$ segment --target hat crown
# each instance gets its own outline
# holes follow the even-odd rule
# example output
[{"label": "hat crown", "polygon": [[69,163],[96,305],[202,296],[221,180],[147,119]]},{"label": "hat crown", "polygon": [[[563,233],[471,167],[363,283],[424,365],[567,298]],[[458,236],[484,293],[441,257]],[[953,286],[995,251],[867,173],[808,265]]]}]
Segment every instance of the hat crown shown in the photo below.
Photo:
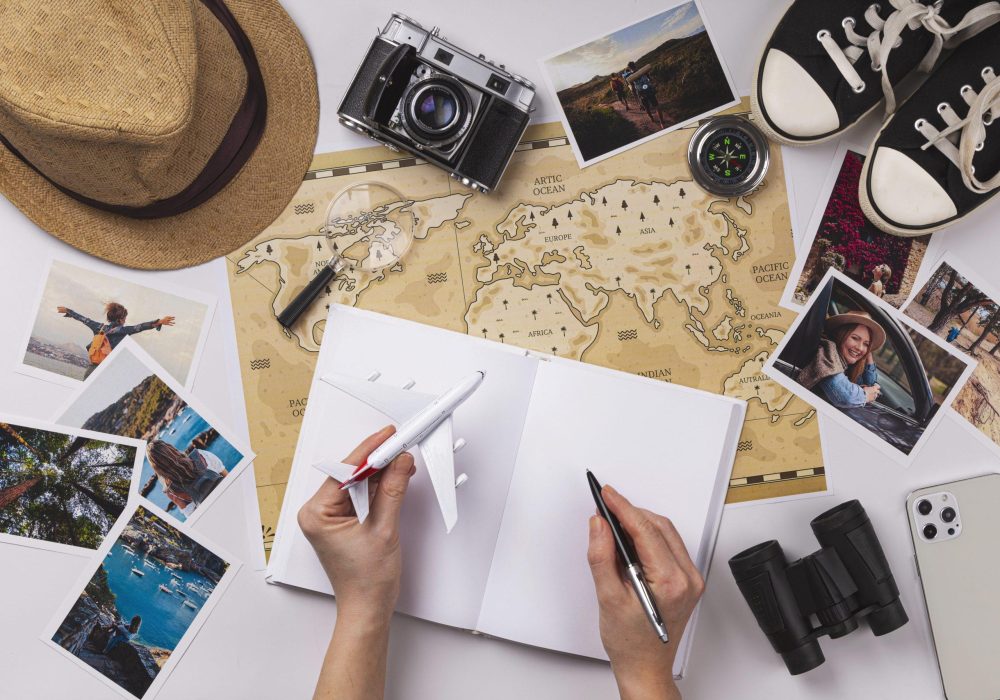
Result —
[{"label": "hat crown", "polygon": [[55,130],[64,135],[69,128],[80,138],[93,137],[128,142],[165,138],[184,128],[191,119],[194,84],[197,66],[191,0],[116,1],[112,0],[17,0],[0,4],[0,113],[35,131]]}]

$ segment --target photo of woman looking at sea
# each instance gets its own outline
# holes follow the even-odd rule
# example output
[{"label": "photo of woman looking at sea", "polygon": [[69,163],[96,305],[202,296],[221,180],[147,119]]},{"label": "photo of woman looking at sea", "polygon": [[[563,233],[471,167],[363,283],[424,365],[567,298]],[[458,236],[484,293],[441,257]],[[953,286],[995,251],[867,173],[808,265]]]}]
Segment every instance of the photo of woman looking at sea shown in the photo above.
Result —
[{"label": "photo of woman looking at sea", "polygon": [[159,376],[152,361],[142,355],[140,350],[126,341],[95,373],[89,382],[59,419],[61,423],[148,441],[138,481],[138,493],[181,522],[193,515],[210,497],[230,482],[233,472],[249,462],[249,451],[235,446],[226,432],[182,398]]}]

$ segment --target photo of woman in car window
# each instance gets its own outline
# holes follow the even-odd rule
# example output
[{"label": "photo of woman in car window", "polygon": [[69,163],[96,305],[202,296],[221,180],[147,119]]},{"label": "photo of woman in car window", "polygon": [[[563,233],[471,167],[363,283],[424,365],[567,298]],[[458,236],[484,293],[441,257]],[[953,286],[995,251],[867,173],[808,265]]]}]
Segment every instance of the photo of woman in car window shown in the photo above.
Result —
[{"label": "photo of woman in car window", "polygon": [[841,409],[859,408],[873,402],[879,397],[878,375],[873,354],[885,343],[886,335],[884,328],[863,310],[834,315],[826,319],[823,334],[814,358],[799,374],[798,380],[805,388],[818,391],[833,405]]},{"label": "photo of woman in car window", "polygon": [[922,331],[902,314],[852,280],[832,270],[814,292],[803,314],[798,318],[764,369],[771,377],[821,411],[828,406],[831,415],[849,419],[845,425],[904,455],[910,455],[930,427],[941,417],[940,408],[950,403],[971,372],[970,362],[941,339]]}]

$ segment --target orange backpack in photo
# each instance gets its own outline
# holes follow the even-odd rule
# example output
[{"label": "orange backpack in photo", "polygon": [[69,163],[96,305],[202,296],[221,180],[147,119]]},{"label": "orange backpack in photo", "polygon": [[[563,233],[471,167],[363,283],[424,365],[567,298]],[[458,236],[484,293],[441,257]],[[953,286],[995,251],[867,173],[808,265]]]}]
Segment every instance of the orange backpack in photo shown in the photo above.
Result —
[{"label": "orange backpack in photo", "polygon": [[90,362],[94,365],[98,365],[111,354],[112,348],[109,340],[105,333],[105,328],[103,327],[95,335],[89,347],[89,356]]}]

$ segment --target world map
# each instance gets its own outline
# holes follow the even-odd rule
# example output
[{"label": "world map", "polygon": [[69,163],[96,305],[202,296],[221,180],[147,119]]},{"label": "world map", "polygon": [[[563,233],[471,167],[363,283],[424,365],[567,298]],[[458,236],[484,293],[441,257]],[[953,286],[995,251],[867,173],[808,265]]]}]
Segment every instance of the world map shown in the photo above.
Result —
[{"label": "world map", "polygon": [[[748,401],[748,413],[730,485],[729,502],[823,491],[826,486],[815,411],[763,374],[763,365],[794,316],[777,305],[794,257],[780,153],[775,152],[765,184],[744,199],[715,198],[696,186],[686,168],[684,154],[692,129],[682,129],[581,171],[558,124],[532,126],[510,166],[500,191],[490,195],[471,194],[431,165],[377,148],[318,156],[298,194],[279,219],[246,247],[229,256],[230,282],[264,528],[266,546],[275,527],[330,303],[354,305],[514,345],[720,393]],[[274,318],[331,258],[323,230],[325,213],[336,193],[360,182],[384,182],[406,197],[374,214],[366,225],[392,227],[395,214],[412,213],[414,243],[396,264],[373,273],[359,265],[343,269],[289,333]]]}]

